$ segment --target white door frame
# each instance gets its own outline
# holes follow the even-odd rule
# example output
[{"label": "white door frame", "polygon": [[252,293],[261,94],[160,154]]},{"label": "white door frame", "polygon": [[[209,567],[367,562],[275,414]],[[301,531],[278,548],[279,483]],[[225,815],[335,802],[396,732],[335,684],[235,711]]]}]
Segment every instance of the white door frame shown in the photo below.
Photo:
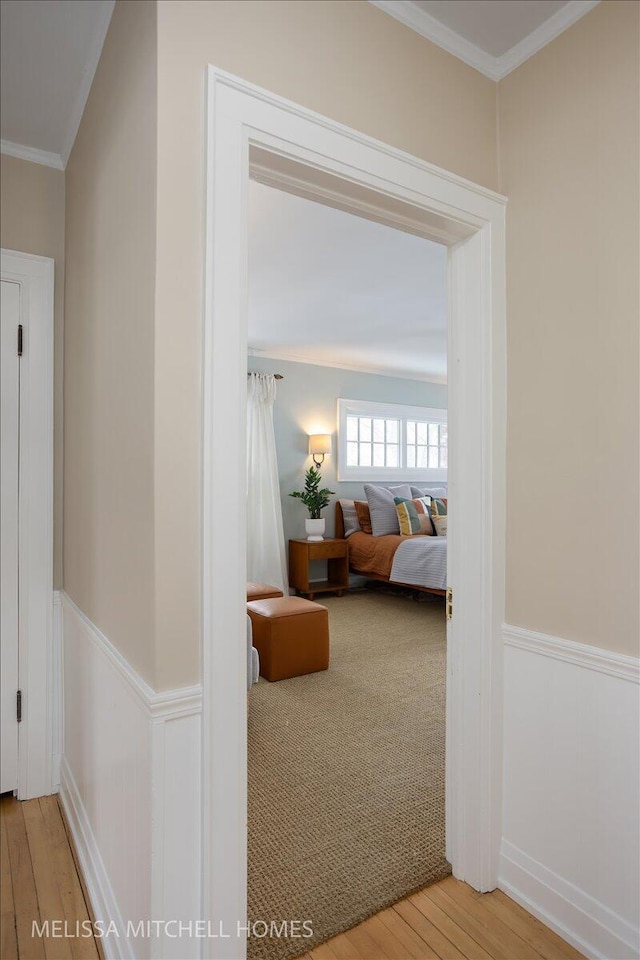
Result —
[{"label": "white door frame", "polygon": [[1,253],[1,279],[20,284],[20,321],[23,326],[23,350],[20,375],[19,601],[19,681],[22,692],[22,720],[18,729],[18,798],[22,800],[52,793],[52,754],[53,750],[52,699],[54,694],[52,680],[53,550],[53,399],[54,261],[49,258],[3,249]]},{"label": "white door frame", "polygon": [[[454,616],[448,628],[447,703],[447,852],[455,875],[482,891],[496,886],[501,824],[501,625],[504,613],[505,343],[504,198],[212,67],[208,70],[207,182],[203,398],[203,538],[202,577],[203,705],[203,915],[233,934],[246,917],[247,791],[245,604],[245,437],[247,326],[247,187],[250,170],[257,177],[443,242],[449,246],[449,453],[450,543],[449,582],[454,589]],[[212,960],[243,960],[247,946],[241,931],[238,937],[208,942]]]}]

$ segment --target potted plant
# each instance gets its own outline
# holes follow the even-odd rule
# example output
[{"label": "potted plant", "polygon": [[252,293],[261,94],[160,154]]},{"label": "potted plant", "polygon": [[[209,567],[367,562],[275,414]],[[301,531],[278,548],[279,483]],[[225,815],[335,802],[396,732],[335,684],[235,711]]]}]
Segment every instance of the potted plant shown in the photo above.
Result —
[{"label": "potted plant", "polygon": [[320,541],[324,539],[325,519],[320,516],[321,512],[330,502],[330,497],[334,492],[324,488],[320,488],[321,474],[317,466],[311,466],[306,472],[304,490],[292,492],[289,495],[302,501],[309,511],[309,518],[304,522],[308,541]]}]

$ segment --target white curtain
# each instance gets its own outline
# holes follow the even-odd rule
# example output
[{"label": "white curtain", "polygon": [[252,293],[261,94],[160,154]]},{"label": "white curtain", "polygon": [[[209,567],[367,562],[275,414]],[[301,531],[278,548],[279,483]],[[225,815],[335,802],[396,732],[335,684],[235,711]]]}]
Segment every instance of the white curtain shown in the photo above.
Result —
[{"label": "white curtain", "polygon": [[278,469],[273,418],[273,411],[276,394],[276,381],[273,375],[250,373],[248,378],[247,429],[247,579],[276,586],[288,596],[288,584]]}]

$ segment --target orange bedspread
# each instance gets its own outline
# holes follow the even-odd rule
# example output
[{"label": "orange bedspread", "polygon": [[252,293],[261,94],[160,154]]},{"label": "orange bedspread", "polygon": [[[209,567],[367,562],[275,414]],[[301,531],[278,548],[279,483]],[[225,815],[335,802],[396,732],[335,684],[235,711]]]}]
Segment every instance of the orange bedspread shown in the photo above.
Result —
[{"label": "orange bedspread", "polygon": [[349,565],[352,570],[359,573],[376,575],[388,579],[390,574],[394,555],[400,543],[409,538],[398,534],[386,535],[377,537],[361,532],[355,532],[348,538],[349,546]]}]

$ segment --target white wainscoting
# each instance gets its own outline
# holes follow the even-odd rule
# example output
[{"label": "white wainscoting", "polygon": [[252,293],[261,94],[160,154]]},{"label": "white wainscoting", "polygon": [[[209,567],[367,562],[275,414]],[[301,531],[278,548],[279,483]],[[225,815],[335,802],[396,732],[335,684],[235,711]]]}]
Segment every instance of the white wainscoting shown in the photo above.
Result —
[{"label": "white wainscoting", "polygon": [[195,921],[201,917],[201,868],[200,769],[202,692],[200,686],[156,693],[138,676],[121,654],[63,592],[59,598],[62,617],[62,671],[64,694],[64,742],[62,752],[60,795],[78,852],[95,916],[106,926],[113,920],[119,932],[102,940],[107,960],[163,960],[193,960],[199,956],[200,941],[188,937],[128,936],[127,924],[158,920]]},{"label": "white wainscoting", "polygon": [[63,650],[62,627],[62,599],[60,590],[55,590],[53,594],[52,633],[52,646],[51,667],[52,675],[50,709],[50,737],[52,761],[51,766],[51,793],[58,793],[60,789],[61,777],[61,764],[63,748]]},{"label": "white wainscoting", "polygon": [[639,954],[639,849],[638,812],[640,805],[640,671],[638,659],[508,625],[504,627],[504,810],[499,885],[502,889],[590,957],[606,960],[631,960]]}]

